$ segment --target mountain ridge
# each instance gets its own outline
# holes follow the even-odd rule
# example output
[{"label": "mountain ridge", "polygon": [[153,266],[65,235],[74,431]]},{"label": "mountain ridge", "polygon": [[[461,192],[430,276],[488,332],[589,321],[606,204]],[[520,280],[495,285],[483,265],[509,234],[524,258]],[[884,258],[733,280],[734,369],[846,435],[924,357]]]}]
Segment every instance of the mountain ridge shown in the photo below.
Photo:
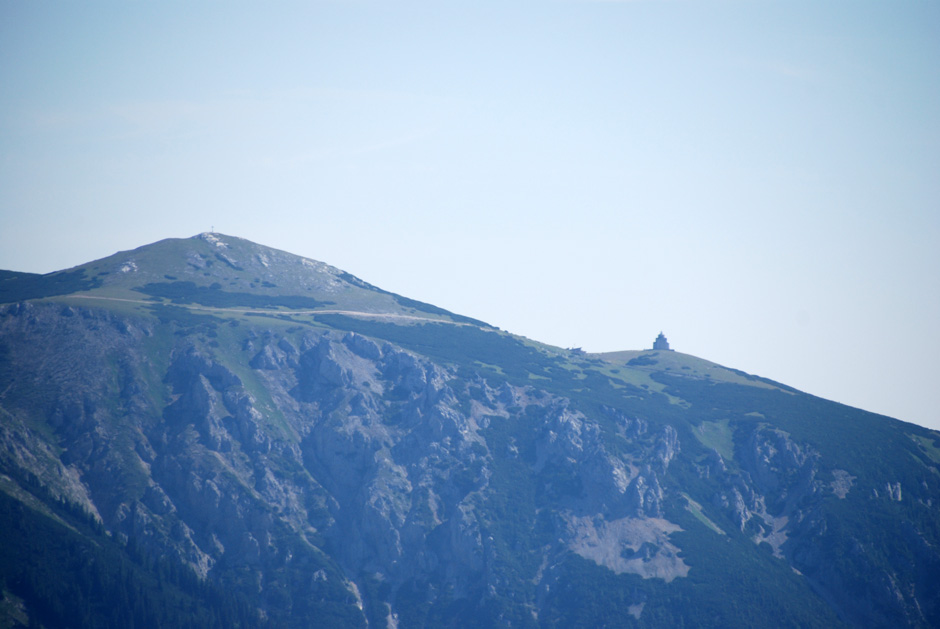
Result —
[{"label": "mountain ridge", "polygon": [[[254,243],[245,239],[212,232],[206,232],[184,239],[170,238],[45,275],[0,271],[0,303],[37,298],[66,298],[143,305],[152,304],[158,300],[191,310],[236,314],[290,312],[307,314],[338,315],[417,322],[447,322],[495,329],[491,325],[386,291],[325,263]],[[378,295],[379,301],[365,306],[360,310],[336,308],[326,297],[339,291],[343,284]],[[285,287],[283,267],[298,266],[305,272],[329,277],[298,286],[296,277]],[[32,280],[47,278],[50,289],[23,292],[4,285],[18,276]],[[652,355],[653,350],[623,350],[590,354],[608,362],[626,361],[641,355]],[[156,254],[158,263],[163,263],[168,254],[185,254],[185,265],[165,266],[158,272],[149,271],[155,251],[167,249]],[[237,285],[231,276],[241,281],[238,287],[251,293],[226,291],[218,280]],[[215,258],[224,262],[223,275],[210,272]],[[721,367],[724,378],[736,371],[710,362],[706,370]],[[237,275],[255,274],[255,279],[246,281]],[[743,375],[746,380],[757,381],[760,377]],[[272,301],[264,302],[264,296],[272,297]],[[162,272],[168,270],[178,273],[174,275]],[[307,295],[312,292],[320,296],[316,298]],[[672,352],[675,357],[684,354]],[[552,347],[552,351],[565,351]]]},{"label": "mountain ridge", "polygon": [[[1,532],[27,550],[0,561],[0,617],[13,627],[36,621],[52,626],[74,616],[76,626],[103,626],[109,613],[147,627],[179,623],[189,605],[195,627],[217,621],[228,626],[633,626],[931,626],[940,621],[940,597],[931,585],[940,575],[940,433],[804,394],[784,385],[678,352],[646,350],[589,354],[547,346],[375,287],[332,267],[221,234],[163,241],[69,269],[53,281],[0,272],[0,488],[10,517]],[[190,573],[204,589],[143,599],[134,594],[144,583],[183,582]],[[112,582],[121,574],[123,597],[110,611],[95,583]],[[48,565],[68,565],[77,589],[61,588],[50,581]],[[68,558],[103,548],[93,570],[68,562]],[[63,541],[46,545],[30,529]]]},{"label": "mountain ridge", "polygon": [[257,244],[237,237],[206,232],[187,239],[166,239],[63,270],[43,275],[4,271],[0,278],[0,303],[36,298],[75,295],[80,297],[121,300],[131,303],[148,298],[153,301],[159,298],[178,304],[262,306],[291,309],[320,309],[335,304],[328,297],[336,295],[352,306],[340,310],[351,312],[409,315],[421,318],[460,321],[486,327],[492,326],[442,309],[383,290],[325,263]]}]

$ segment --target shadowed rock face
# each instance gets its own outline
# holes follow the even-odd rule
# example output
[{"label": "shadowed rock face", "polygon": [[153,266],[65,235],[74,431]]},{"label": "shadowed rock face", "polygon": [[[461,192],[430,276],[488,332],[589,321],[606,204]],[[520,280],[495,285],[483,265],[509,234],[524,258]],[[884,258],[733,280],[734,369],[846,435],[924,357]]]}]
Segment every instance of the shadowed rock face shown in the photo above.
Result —
[{"label": "shadowed rock face", "polygon": [[[0,307],[0,489],[52,519],[66,503],[94,515],[116,543],[184,565],[209,582],[220,584],[257,612],[255,623],[285,626],[470,626],[696,624],[705,615],[724,627],[787,621],[805,626],[932,626],[940,620],[935,578],[940,577],[937,434],[813,398],[763,380],[750,387],[742,375],[721,383],[618,362],[622,380],[593,358],[531,348],[490,331],[467,346],[457,324],[366,325],[360,320],[344,320],[358,332],[302,321],[191,311],[114,310],[50,302],[24,302]],[[276,268],[279,256],[247,247],[242,261],[235,242],[214,267],[203,253],[197,271]],[[630,385],[633,376],[658,386],[663,394]],[[330,271],[332,296],[340,295],[341,272]],[[155,277],[138,254],[136,272]],[[674,366],[693,359],[670,351]],[[293,283],[305,285],[290,257]]]},{"label": "shadowed rock face", "polygon": [[[679,448],[675,431],[667,426],[646,445],[653,465],[612,455],[604,448],[598,423],[570,408],[569,400],[504,382],[496,389],[484,379],[462,380],[453,371],[387,343],[382,345],[356,334],[305,333],[295,345],[272,332],[247,344],[252,389],[259,387],[269,406],[263,408],[241,378],[197,338],[182,338],[169,350],[163,375],[151,372],[134,387],[115,382],[111,373],[95,370],[80,372],[76,365],[102,362],[110,351],[122,358],[129,378],[151,370],[154,360],[136,352],[134,341],[153,333],[147,327],[115,335],[106,315],[85,310],[66,333],[86,336],[81,348],[62,355],[48,343],[47,328],[7,316],[4,322],[20,329],[4,337],[37,349],[40,378],[74,369],[77,380],[60,393],[62,437],[70,441],[61,462],[46,454],[59,479],[49,481],[65,497],[95,507],[105,525],[115,533],[141,540],[155,552],[173,554],[206,577],[230,565],[262,574],[277,570],[297,540],[330,547],[337,566],[352,580],[366,574],[396,589],[416,580],[453,593],[485,592],[503,585],[495,552],[483,536],[492,523],[485,507],[496,491],[490,484],[495,457],[519,460],[532,474],[551,473],[569,486],[545,504],[547,529],[539,563],[556,563],[568,548],[615,571],[670,580],[687,572],[667,534],[681,528],[661,519],[662,490],[657,480]],[[585,528],[601,527],[609,555],[629,546],[655,548],[660,557],[609,561],[586,548]],[[518,428],[526,453],[513,443],[495,452],[486,434],[491,421]],[[114,401],[137,410],[135,416],[105,417],[94,409]],[[121,454],[105,426],[116,419],[120,436],[134,441],[134,451]],[[130,488],[107,473],[93,473],[101,464],[117,475],[137,473],[139,482]],[[53,307],[36,307],[37,319],[58,320]],[[5,429],[42,444],[23,424]],[[156,402],[145,393],[146,379],[165,395]],[[17,463],[40,471],[41,466],[20,456]],[[81,398],[80,408],[68,401],[70,394]]]}]

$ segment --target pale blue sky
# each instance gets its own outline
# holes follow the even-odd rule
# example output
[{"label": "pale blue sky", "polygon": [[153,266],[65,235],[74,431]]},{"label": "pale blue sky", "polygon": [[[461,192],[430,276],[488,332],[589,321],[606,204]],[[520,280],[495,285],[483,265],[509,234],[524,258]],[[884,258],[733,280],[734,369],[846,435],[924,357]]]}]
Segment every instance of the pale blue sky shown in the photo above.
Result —
[{"label": "pale blue sky", "polygon": [[617,2],[159,2],[155,0],[84,2],[0,1],[0,268],[47,273],[161,239],[215,229],[330,263],[383,287],[551,344],[603,351],[649,347],[661,329],[676,349],[780,381],[820,396],[940,429],[940,2],[837,1]]}]

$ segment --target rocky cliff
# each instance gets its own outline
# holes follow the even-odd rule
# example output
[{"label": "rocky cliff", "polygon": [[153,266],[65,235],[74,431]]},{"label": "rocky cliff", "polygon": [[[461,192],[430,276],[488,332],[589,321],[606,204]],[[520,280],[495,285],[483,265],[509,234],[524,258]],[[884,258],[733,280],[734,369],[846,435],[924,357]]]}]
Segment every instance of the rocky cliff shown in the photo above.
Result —
[{"label": "rocky cliff", "polygon": [[[0,487],[26,516],[44,518],[128,558],[127,579],[150,580],[157,564],[179,566],[206,587],[216,587],[237,599],[243,626],[665,626],[936,626],[940,620],[935,582],[940,575],[940,434],[808,396],[790,388],[675,352],[584,355],[531,343],[478,322],[384,291],[327,266],[219,234],[165,242],[72,269],[67,277],[8,275],[0,288],[8,304],[0,306]],[[11,554],[2,575],[7,624],[42,619],[43,595],[23,556]],[[89,607],[86,626],[98,626],[92,589],[75,596]],[[138,624],[158,626],[162,611],[140,612]],[[188,605],[212,608],[214,589]]]}]

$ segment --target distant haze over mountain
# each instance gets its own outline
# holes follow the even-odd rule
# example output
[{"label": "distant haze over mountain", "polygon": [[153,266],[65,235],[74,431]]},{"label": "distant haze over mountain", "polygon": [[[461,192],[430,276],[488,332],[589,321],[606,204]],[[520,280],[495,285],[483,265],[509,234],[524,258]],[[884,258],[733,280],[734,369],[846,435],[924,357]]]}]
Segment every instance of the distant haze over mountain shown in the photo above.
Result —
[{"label": "distant haze over mountain", "polygon": [[[593,296],[584,293],[598,278],[589,277],[568,278],[561,284],[546,285],[544,277],[516,273],[509,265],[496,274],[486,266],[499,249],[463,263],[432,246],[423,254],[408,247],[385,251],[386,243],[376,241],[352,259],[350,247],[336,249],[335,254],[371,281],[481,317],[507,330],[564,347],[582,347],[590,351],[610,351],[625,347],[646,348],[661,328],[679,349],[741,366],[758,373],[791,382],[803,390],[933,428],[940,427],[936,389],[929,384],[934,374],[928,358],[940,337],[924,330],[919,323],[910,329],[891,329],[888,336],[857,319],[859,311],[830,320],[825,330],[812,331],[810,310],[793,312],[794,327],[777,330],[760,325],[767,317],[749,307],[733,308],[730,301],[721,307],[730,309],[721,322],[708,320],[718,315],[686,302],[694,296],[679,298],[685,279],[662,274],[655,265],[630,272],[630,283],[614,294],[617,301],[628,298],[628,305],[612,302],[609,287],[595,286]],[[294,244],[299,251],[311,249],[308,238],[277,236],[278,240]],[[576,268],[566,262],[557,269],[538,271],[551,276]],[[333,251],[334,244],[313,234],[319,249]],[[884,363],[910,365],[910,369],[883,369]],[[563,286],[563,299],[552,297]],[[700,295],[704,304],[715,296]],[[440,275],[456,278],[453,282],[440,279]],[[88,247],[74,242],[76,251]]]},{"label": "distant haze over mountain", "polygon": [[217,230],[333,264],[376,285],[553,345],[597,352],[646,347],[661,328],[677,349],[788,383],[815,395],[940,429],[940,287],[940,179],[940,52],[939,3],[823,0],[812,3],[599,1],[533,3],[337,2],[226,3],[198,0],[186,3],[0,2],[0,269],[48,273],[168,236]]},{"label": "distant haze over mountain", "polygon": [[940,625],[940,433],[806,394],[790,386],[685,353],[677,346],[598,353],[555,347],[508,333],[486,322],[377,287],[331,265],[226,235],[206,232],[190,239],[168,239],[47,275],[0,272],[0,537],[0,621],[4,626],[437,627],[697,626],[706,627],[930,627]]}]

